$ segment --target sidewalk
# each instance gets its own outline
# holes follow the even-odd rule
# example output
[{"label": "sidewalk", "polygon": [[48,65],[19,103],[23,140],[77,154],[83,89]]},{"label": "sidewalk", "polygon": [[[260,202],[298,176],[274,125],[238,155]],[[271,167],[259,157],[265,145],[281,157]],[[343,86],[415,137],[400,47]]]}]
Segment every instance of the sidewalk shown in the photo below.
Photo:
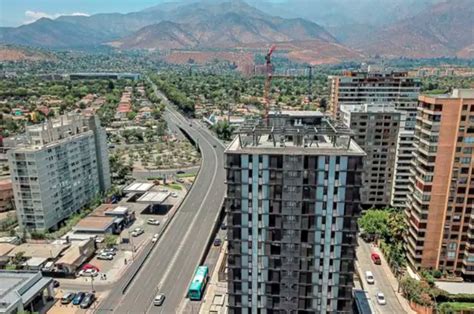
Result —
[{"label": "sidewalk", "polygon": [[227,241],[224,241],[223,245],[222,245],[218,260],[215,267],[210,280],[208,283],[206,290],[199,313],[204,314],[211,313],[216,313],[223,314],[227,313],[227,281],[218,281],[219,277],[218,274],[222,264],[226,262],[225,259],[225,253],[227,249]]},{"label": "sidewalk", "polygon": [[411,309],[408,302],[398,291],[399,284],[398,281],[388,265],[387,261],[386,261],[384,256],[378,247],[372,247],[372,249],[378,253],[381,258],[382,262],[381,265],[392,288],[400,304],[406,312],[407,313],[417,313]]}]

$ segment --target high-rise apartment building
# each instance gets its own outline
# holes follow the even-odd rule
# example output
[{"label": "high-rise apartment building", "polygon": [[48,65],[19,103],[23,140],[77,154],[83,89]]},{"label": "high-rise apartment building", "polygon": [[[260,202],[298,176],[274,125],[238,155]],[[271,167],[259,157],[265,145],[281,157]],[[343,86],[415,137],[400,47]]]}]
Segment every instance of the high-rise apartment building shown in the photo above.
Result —
[{"label": "high-rise apartment building", "polygon": [[465,277],[474,278],[474,179],[473,159],[474,143],[474,90],[454,90],[451,95],[419,96],[418,114],[416,124],[414,158],[411,165],[410,190],[406,212],[408,227],[406,238],[406,245],[409,264],[415,269],[432,268],[454,272]]},{"label": "high-rise apartment building", "polygon": [[409,169],[413,150],[413,140],[416,117],[417,98],[419,94],[421,83],[418,78],[410,77],[407,72],[401,72],[372,69],[370,68],[366,71],[347,71],[339,76],[330,76],[330,112],[335,117],[340,117],[340,106],[347,105],[360,106],[369,103],[381,104],[381,106],[389,104],[393,104],[396,110],[401,112],[401,118],[399,134],[399,139],[397,143],[396,160],[396,164],[393,175],[395,179],[392,188],[390,205],[395,208],[404,209],[406,202],[406,196],[408,192]]},{"label": "high-rise apartment building", "polygon": [[369,208],[373,207],[380,208],[390,206],[393,191],[392,187],[395,183],[394,173],[396,164],[396,152],[402,113],[396,110],[393,104],[365,104],[363,105],[342,105],[340,109],[340,116],[345,125],[349,127],[354,133],[354,139],[365,152],[367,155],[364,162],[364,167],[363,186],[361,189],[361,201],[364,208]]},{"label": "high-rise apartment building", "polygon": [[25,135],[8,152],[12,183],[17,214],[20,223],[26,230],[47,230],[57,228],[58,224],[79,210],[101,191],[107,190],[111,186],[109,164],[105,130],[101,127],[97,117],[80,117],[72,116],[61,116],[59,120],[50,120],[41,125],[27,126]]},{"label": "high-rise apartment building", "polygon": [[298,112],[288,111],[270,118],[270,126],[243,125],[225,153],[226,180],[227,186],[226,204],[229,248],[228,253],[228,292],[230,313],[352,313],[352,295],[357,226],[356,220],[360,212],[360,197],[359,193],[364,152],[351,138],[352,134],[349,129],[326,118],[319,113]]}]

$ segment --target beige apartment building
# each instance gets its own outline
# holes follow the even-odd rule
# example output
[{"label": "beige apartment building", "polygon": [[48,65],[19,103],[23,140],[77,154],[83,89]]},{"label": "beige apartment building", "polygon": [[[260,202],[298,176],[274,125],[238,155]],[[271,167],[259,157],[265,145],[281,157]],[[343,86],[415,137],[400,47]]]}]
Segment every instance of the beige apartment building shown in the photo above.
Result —
[{"label": "beige apartment building", "polygon": [[451,95],[420,96],[415,131],[415,150],[412,165],[406,214],[408,225],[408,231],[406,237],[406,247],[409,264],[415,269],[432,268],[453,272],[466,278],[474,278],[474,213],[472,208],[474,203],[473,153],[474,147],[474,89],[467,90],[454,90]]}]

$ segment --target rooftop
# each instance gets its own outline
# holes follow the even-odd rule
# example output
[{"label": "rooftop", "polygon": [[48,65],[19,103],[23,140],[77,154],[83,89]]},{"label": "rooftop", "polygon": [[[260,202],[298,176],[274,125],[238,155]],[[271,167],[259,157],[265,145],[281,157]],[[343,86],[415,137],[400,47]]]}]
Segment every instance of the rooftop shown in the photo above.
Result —
[{"label": "rooftop", "polygon": [[436,98],[447,98],[456,99],[461,98],[474,99],[474,89],[453,89],[452,93],[450,94],[428,94],[429,97]]},{"label": "rooftop", "polygon": [[107,230],[113,223],[115,218],[114,217],[100,216],[87,216],[78,222],[76,226],[72,228],[74,231],[93,232],[103,232]]},{"label": "rooftop", "polygon": [[281,111],[271,111],[270,110],[269,115],[280,115],[292,117],[323,117],[324,115],[325,114],[319,111],[308,111],[288,110],[283,110]]},{"label": "rooftop", "polygon": [[170,192],[147,192],[139,198],[138,198],[136,202],[139,203],[157,204],[161,204],[162,203],[167,199],[170,194]]},{"label": "rooftop", "polygon": [[8,256],[13,257],[20,252],[24,252],[24,256],[29,258],[34,257],[52,258],[53,259],[59,256],[69,245],[63,244],[59,244],[37,243],[24,243],[16,247],[8,253]]},{"label": "rooftop", "polygon": [[316,154],[331,155],[335,154],[344,155],[365,155],[364,151],[352,140],[353,132],[340,122],[333,121],[328,118],[322,118],[319,125],[301,125],[265,126],[261,124],[261,121],[253,122],[249,121],[240,127],[237,131],[237,135],[227,148],[225,152],[239,152],[277,154],[285,153],[286,154]]},{"label": "rooftop", "polygon": [[134,182],[123,189],[124,192],[127,193],[141,193],[149,191],[154,185],[153,183],[146,183]]},{"label": "rooftop", "polygon": [[11,313],[18,303],[26,304],[32,300],[37,294],[40,291],[52,282],[53,278],[46,278],[42,276],[40,272],[18,271],[12,271],[0,270],[0,313]]}]

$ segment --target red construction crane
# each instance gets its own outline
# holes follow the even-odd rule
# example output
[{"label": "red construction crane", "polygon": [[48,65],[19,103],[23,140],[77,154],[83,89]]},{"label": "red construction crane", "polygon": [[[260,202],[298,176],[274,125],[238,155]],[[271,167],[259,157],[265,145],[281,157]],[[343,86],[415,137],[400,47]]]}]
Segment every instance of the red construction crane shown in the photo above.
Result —
[{"label": "red construction crane", "polygon": [[264,117],[265,125],[268,126],[268,116],[270,103],[269,96],[271,84],[271,82],[273,75],[273,67],[271,61],[271,56],[275,49],[276,49],[276,45],[272,45],[265,57],[266,63],[266,78],[264,88],[264,100],[265,110]]}]

